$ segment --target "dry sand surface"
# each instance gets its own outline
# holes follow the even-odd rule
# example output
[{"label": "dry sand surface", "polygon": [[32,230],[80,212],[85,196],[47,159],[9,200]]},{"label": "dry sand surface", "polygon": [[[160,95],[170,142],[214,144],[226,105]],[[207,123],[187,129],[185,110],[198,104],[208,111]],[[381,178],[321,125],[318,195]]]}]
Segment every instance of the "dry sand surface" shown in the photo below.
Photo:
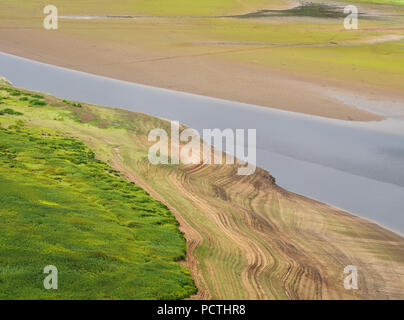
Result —
[{"label": "dry sand surface", "polygon": [[[346,84],[328,79],[303,76],[297,73],[280,71],[248,63],[237,62],[226,58],[227,54],[248,49],[233,47],[197,54],[188,54],[180,55],[167,50],[167,52],[154,52],[149,49],[131,44],[86,39],[76,33],[53,33],[39,29],[12,28],[0,33],[0,51],[63,67],[128,81],[220,98],[332,118],[362,121],[379,120],[384,117],[344,103],[327,95],[322,90],[335,87],[344,89],[349,86],[350,92],[359,92],[363,95],[375,94],[380,97],[380,93],[374,88],[352,84]],[[399,94],[388,93],[387,96],[403,99]],[[260,48],[251,48],[247,50],[260,50]]]}]

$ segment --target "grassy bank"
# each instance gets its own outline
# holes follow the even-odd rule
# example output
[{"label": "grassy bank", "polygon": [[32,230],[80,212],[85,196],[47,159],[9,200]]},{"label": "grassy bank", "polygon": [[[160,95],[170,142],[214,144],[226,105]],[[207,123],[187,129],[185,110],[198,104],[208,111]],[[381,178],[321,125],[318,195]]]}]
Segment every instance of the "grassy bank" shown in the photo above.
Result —
[{"label": "grassy bank", "polygon": [[[154,0],[150,1],[146,0],[94,0],[78,2],[74,2],[67,0],[55,0],[51,3],[63,9],[62,14],[86,14],[90,15],[105,14],[130,15],[176,16],[211,16],[244,13],[251,11],[258,8],[267,8],[287,3],[287,1],[279,0],[223,0],[219,1],[215,0]],[[28,0],[24,4],[17,0],[2,0],[3,4],[12,8],[18,9],[25,11],[37,12],[38,8],[42,8],[47,4],[40,0]]]},{"label": "grassy bank", "polygon": [[[141,188],[126,180],[106,163],[96,159],[94,152],[79,140],[70,137],[69,132],[42,127],[33,129],[25,125],[27,118],[23,115],[47,114],[50,110],[43,96],[14,90],[3,86],[0,90],[0,247],[0,299],[182,299],[196,292],[187,268],[181,266],[177,261],[185,259],[185,241],[178,229],[178,223],[165,205],[155,200]],[[42,271],[46,265],[56,265],[59,276],[59,290],[44,290],[42,282],[45,276]]]}]

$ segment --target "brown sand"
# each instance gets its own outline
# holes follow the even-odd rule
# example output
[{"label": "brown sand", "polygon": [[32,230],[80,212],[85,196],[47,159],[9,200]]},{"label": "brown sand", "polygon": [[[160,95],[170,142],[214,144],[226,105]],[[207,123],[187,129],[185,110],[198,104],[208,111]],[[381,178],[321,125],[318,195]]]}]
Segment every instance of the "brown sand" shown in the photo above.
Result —
[{"label": "brown sand", "polygon": [[[152,196],[168,205],[178,220],[187,240],[187,264],[199,290],[194,299],[343,299],[403,299],[403,261],[397,257],[403,253],[403,238],[368,221],[309,199],[288,192],[276,186],[268,172],[258,169],[254,175],[241,178],[231,174],[226,166],[201,165],[189,166],[163,173],[142,162],[136,162],[137,172],[124,163],[119,147],[115,147],[111,165],[129,179],[147,190]],[[240,273],[236,272],[234,281],[241,286],[240,292],[218,269],[217,261],[211,261],[212,256],[201,258],[197,252],[198,246],[209,247],[209,252],[224,250],[219,256],[219,264],[224,265],[229,256],[225,254],[226,249],[217,244],[217,238],[226,239],[240,250],[240,257],[235,250],[231,252],[233,258],[240,258],[246,263]],[[210,221],[220,234],[210,233],[194,214],[185,214],[159,193],[163,190],[150,186],[150,179],[157,179],[161,173],[165,176],[172,187],[168,190],[188,200],[203,213],[203,221]],[[362,271],[360,278],[361,290],[345,290],[342,284],[342,269],[351,262]],[[378,254],[380,248],[392,253],[391,259],[387,261]],[[226,269],[226,276],[236,270]],[[280,212],[279,218],[274,213],[274,209]]]},{"label": "brown sand", "polygon": [[0,33],[0,51],[5,52],[43,62],[113,78],[155,86],[209,96],[320,116],[340,119],[362,121],[381,120],[383,117],[341,102],[322,93],[324,88],[330,88],[330,83],[323,79],[307,79],[295,74],[282,72],[246,63],[233,62],[225,58],[226,54],[238,49],[224,49],[220,52],[177,55],[168,49],[164,52],[156,52],[141,46],[134,46],[133,42],[123,43],[112,43],[99,38],[91,40],[79,32],[51,32],[40,29],[11,27],[3,29]]}]

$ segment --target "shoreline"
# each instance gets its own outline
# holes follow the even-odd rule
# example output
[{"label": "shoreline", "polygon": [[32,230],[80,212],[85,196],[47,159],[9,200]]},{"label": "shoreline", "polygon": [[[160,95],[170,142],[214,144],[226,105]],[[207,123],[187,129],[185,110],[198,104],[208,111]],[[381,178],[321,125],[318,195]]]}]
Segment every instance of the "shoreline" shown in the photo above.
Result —
[{"label": "shoreline", "polygon": [[[365,124],[365,129],[371,129],[371,125],[364,123],[350,122],[346,122],[339,120],[322,118],[322,117],[307,115],[274,109],[272,109],[272,113],[287,116],[293,118],[305,120],[309,120],[322,123],[326,126],[327,122],[330,125],[334,123],[346,126],[347,128],[352,127],[362,128]],[[353,215],[356,217],[364,219],[376,224],[384,228],[402,236],[401,232],[391,229],[381,222],[360,214],[353,211],[328,202],[312,195],[294,190],[286,186],[281,184],[280,187],[296,194],[330,206],[335,208],[340,209]],[[140,84],[136,84],[124,81],[112,79],[96,75],[86,74],[89,76],[103,79],[107,81],[118,81],[128,85],[136,85],[151,90],[164,90],[167,94],[176,95],[176,94],[189,96],[191,98],[199,98],[193,94],[177,92],[168,89],[152,88]],[[228,103],[232,103],[231,101],[219,100],[215,98],[205,97],[198,97],[205,100],[210,100],[213,102],[217,102],[225,104]],[[239,104],[239,108],[252,108],[252,111],[256,108],[256,110],[262,109],[264,107],[256,106],[251,106]],[[82,72],[74,70],[58,67],[55,68],[60,68],[73,73],[82,74]],[[32,61],[32,60],[7,54],[4,54],[20,59],[28,61]],[[35,62],[44,65],[54,67],[52,65],[40,62]],[[194,127],[190,124],[183,121],[181,122],[190,127]],[[151,114],[146,112],[133,110],[134,111],[149,114]],[[165,117],[157,116],[159,118],[166,119]],[[273,171],[267,168],[265,169],[271,172]],[[262,165],[257,164],[258,167],[262,167]],[[384,182],[376,179],[374,181]],[[375,125],[379,124],[378,121]],[[344,171],[340,172],[349,173]],[[156,116],[154,113],[153,116]]]},{"label": "shoreline", "polygon": [[[41,61],[22,56],[17,55],[0,50],[0,54],[14,58],[23,60],[30,63],[40,64],[49,68],[56,68],[70,73],[74,73],[113,82],[118,82],[129,86],[134,85],[149,90],[157,90],[172,95],[179,95],[207,100],[223,104],[232,104],[232,107],[242,108],[254,110],[265,109],[275,114],[286,115],[295,118],[308,120],[317,122],[341,125],[348,127],[353,127],[365,130],[372,130],[402,136],[404,132],[399,130],[396,127],[391,130],[380,124],[390,121],[401,121],[401,119],[397,119],[393,117],[387,117],[388,115],[378,110],[375,114],[381,119],[362,121],[354,121],[330,117],[325,117],[320,115],[304,113],[285,109],[281,109],[271,106],[259,105],[245,102],[235,101],[230,99],[220,98],[168,88],[164,88],[122,79],[109,77],[95,73],[88,72]],[[336,93],[343,94],[343,91],[329,89],[332,94],[336,95]],[[151,115],[160,118],[164,120],[171,121],[167,118]],[[127,108],[125,107],[115,107],[118,108]],[[6,80],[12,83],[8,78]],[[52,95],[52,93],[44,93]],[[364,111],[369,111],[363,108]]]},{"label": "shoreline", "polygon": [[[213,56],[207,55],[176,57],[151,57],[137,61],[130,61],[129,48],[114,49],[109,46],[105,49],[115,52],[103,53],[101,48],[106,44],[95,45],[100,49],[95,51],[90,44],[86,44],[80,40],[63,37],[56,42],[62,40],[68,43],[52,46],[50,50],[45,44],[49,39],[39,31],[31,35],[36,44],[29,45],[32,50],[27,51],[25,41],[32,41],[24,36],[18,41],[19,35],[9,30],[11,39],[6,39],[0,43],[0,51],[33,60],[100,76],[166,89],[221,99],[317,116],[342,120],[366,122],[384,120],[385,116],[343,101],[329,94],[328,91],[336,90],[372,99],[375,95],[371,89],[365,88],[357,94],[355,86],[350,91],[340,86],[340,83],[325,80],[258,66],[253,64],[230,61],[221,56],[220,52]],[[389,92],[385,92],[386,99],[391,100],[404,99]],[[80,55],[67,49],[65,46],[80,47],[82,51]],[[148,52],[141,52],[140,56],[145,56]],[[25,33],[32,33],[32,30],[24,30]]]},{"label": "shoreline", "polygon": [[[96,126],[90,126],[83,133],[80,128],[83,124],[56,123],[48,118],[45,123],[40,121],[30,124],[36,127],[48,124],[50,128],[66,129],[95,150],[102,160],[108,159],[113,168],[123,173],[128,180],[133,181],[146,190],[156,199],[167,205],[180,223],[180,230],[184,232],[187,242],[187,263],[201,295],[190,297],[201,299],[210,298],[214,299],[239,298],[264,299],[286,298],[262,289],[269,285],[281,288],[288,299],[311,299],[315,298],[334,299],[344,296],[349,299],[361,297],[390,298],[401,297],[402,291],[393,276],[380,279],[376,276],[386,267],[385,263],[374,250],[392,250],[392,257],[400,257],[403,239],[401,235],[368,219],[286,190],[273,183],[266,170],[258,169],[254,175],[242,178],[231,175],[231,167],[208,166],[204,168],[192,166],[182,166],[171,168],[159,167],[151,175],[147,161],[127,161],[132,156],[147,152],[147,144],[141,142],[134,147],[138,150],[133,154],[133,136],[107,128],[101,134]],[[307,268],[318,271],[320,278],[308,278],[304,289],[299,288],[289,294],[287,283],[267,281],[261,279],[277,279],[279,275],[285,274],[284,269],[265,268],[275,263],[270,260],[274,249],[281,258],[275,262],[288,266],[290,261],[296,261],[296,267],[289,272],[297,273]],[[334,275],[342,272],[342,266],[352,264],[363,270],[371,270],[365,280],[367,284],[377,289],[358,291],[354,295],[334,284],[340,283],[340,278]],[[153,127],[153,116],[142,117],[138,112],[125,111],[114,108],[91,105],[82,105],[97,115],[107,116],[102,109],[108,109],[107,114],[114,114],[127,121],[141,119]],[[234,252],[239,249],[240,255],[235,255],[242,266],[241,271],[226,267],[226,253]],[[220,273],[232,274],[233,279],[220,282],[213,276],[211,268]],[[392,260],[389,268],[395,276],[401,269],[400,260]],[[221,197],[205,188],[206,183],[223,191],[226,196]],[[242,200],[254,194],[250,208],[237,199],[236,195]],[[197,252],[198,247],[212,252],[213,257],[204,257]],[[324,290],[308,293],[307,288],[323,284]],[[276,205],[271,209],[280,214],[270,215],[265,205]],[[39,109],[34,109],[38,117],[46,119],[46,115]],[[186,210],[188,201],[196,205],[196,210]],[[228,252],[225,246],[216,245],[222,241],[232,246]],[[158,177],[169,177],[168,181],[159,182]],[[316,245],[321,243],[324,251],[317,250]],[[224,184],[218,183],[225,177],[229,178]],[[336,253],[339,257],[337,261],[331,258]],[[221,291],[216,291],[217,285],[221,285]],[[239,287],[226,287],[231,283]],[[191,183],[194,178],[201,183]],[[301,261],[301,254],[308,258]],[[262,285],[256,286],[255,278]],[[256,219],[265,222],[258,225]],[[205,241],[213,238],[218,242]],[[234,200],[237,205],[229,207]],[[264,266],[256,262],[265,261]],[[222,217],[230,223],[223,223]],[[216,214],[221,207],[221,215]],[[59,101],[58,97],[49,99]],[[293,217],[294,224],[288,220]],[[131,130],[123,126],[124,131]]]}]

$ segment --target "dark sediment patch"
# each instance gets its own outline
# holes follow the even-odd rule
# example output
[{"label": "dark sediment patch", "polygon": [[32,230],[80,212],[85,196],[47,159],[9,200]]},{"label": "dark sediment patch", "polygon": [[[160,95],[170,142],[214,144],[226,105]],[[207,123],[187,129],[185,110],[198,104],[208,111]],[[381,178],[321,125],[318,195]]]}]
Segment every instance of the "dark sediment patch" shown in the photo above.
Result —
[{"label": "dark sediment patch", "polygon": [[[304,3],[300,5],[293,8],[280,10],[262,10],[241,15],[235,15],[231,17],[245,19],[258,18],[281,17],[302,17],[325,18],[332,18],[336,19],[340,18],[344,18],[350,13],[344,13],[344,6],[331,5],[327,4],[317,3]],[[372,17],[362,12],[358,12],[358,16],[365,17]]]}]

